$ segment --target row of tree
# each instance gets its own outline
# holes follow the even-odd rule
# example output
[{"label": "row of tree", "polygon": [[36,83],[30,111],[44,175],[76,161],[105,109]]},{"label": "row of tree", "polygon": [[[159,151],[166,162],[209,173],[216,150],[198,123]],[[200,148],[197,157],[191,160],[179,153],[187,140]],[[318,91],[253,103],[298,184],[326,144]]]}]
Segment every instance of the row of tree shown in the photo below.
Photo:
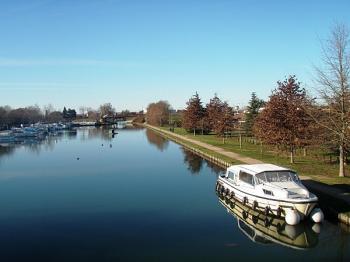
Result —
[{"label": "row of tree", "polygon": [[[101,116],[115,116],[115,110],[111,103],[105,103],[100,106],[98,110],[86,107],[79,107],[80,115],[78,116],[75,109],[68,108],[64,107],[62,111],[56,109],[50,104],[46,105],[41,109],[38,105],[12,109],[10,106],[0,106],[0,129],[6,128],[14,126],[25,125],[31,124],[39,122],[47,122],[51,123],[56,122],[72,121],[78,117],[83,118],[88,118],[95,121],[100,119]],[[122,114],[127,114],[128,111],[123,111]]]},{"label": "row of tree", "polygon": [[195,136],[200,130],[201,134],[207,133],[212,131],[216,133],[217,135],[225,137],[224,135],[234,127],[237,121],[234,117],[234,111],[232,107],[228,105],[227,101],[223,101],[215,94],[213,98],[204,106],[197,92],[187,103],[187,106],[183,113],[182,125],[187,131],[192,132]]},{"label": "row of tree", "polygon": [[13,109],[8,106],[2,106],[0,109],[0,128],[23,125],[33,124],[41,121],[50,122],[57,122],[74,119],[76,118],[76,113],[74,109],[68,109],[64,108],[63,111],[59,111],[55,110],[52,111],[47,109],[46,106],[42,111],[39,106],[31,106],[20,108]]},{"label": "row of tree", "polygon": [[346,155],[349,153],[350,141],[350,64],[349,29],[343,25],[336,25],[333,30],[329,39],[322,45],[324,65],[315,68],[316,74],[316,79],[315,77],[317,97],[311,98],[307,96],[305,89],[301,88],[294,75],[283,82],[278,82],[278,88],[274,90],[263,111],[257,117],[253,129],[256,136],[266,143],[288,147],[291,155],[291,162],[293,162],[293,153],[295,148],[299,146],[305,146],[311,144],[325,145],[339,154],[339,176],[345,176],[344,167]]},{"label": "row of tree", "polygon": [[[188,131],[196,135],[199,131],[203,134],[211,131],[224,138],[226,133],[235,129],[240,131],[245,130],[247,135],[255,136],[262,143],[276,146],[281,149],[287,149],[290,153],[290,162],[294,163],[294,155],[296,148],[304,148],[309,145],[322,145],[326,146],[339,154],[339,176],[345,176],[344,168],[345,158],[349,152],[350,144],[350,68],[349,29],[343,25],[335,25],[330,37],[322,46],[324,65],[315,68],[316,74],[315,85],[316,94],[308,95],[295,76],[291,76],[282,81],[277,82],[277,88],[273,91],[267,102],[260,100],[253,92],[245,117],[244,126],[239,125],[233,109],[228,103],[221,100],[216,95],[204,106],[197,92],[187,103],[187,106],[182,115],[182,126]],[[163,101],[150,105],[148,123],[159,125],[168,120],[169,104]]]}]

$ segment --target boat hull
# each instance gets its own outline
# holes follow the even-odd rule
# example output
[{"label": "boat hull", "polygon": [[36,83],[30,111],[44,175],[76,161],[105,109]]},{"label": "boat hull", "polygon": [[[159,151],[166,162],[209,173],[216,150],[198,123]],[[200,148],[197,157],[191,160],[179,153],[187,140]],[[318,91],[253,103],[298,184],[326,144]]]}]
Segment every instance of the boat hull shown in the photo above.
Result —
[{"label": "boat hull", "polygon": [[245,205],[255,210],[257,210],[266,214],[275,215],[281,217],[285,217],[285,216],[289,210],[297,211],[301,219],[307,217],[317,204],[317,200],[300,200],[296,201],[292,199],[289,201],[258,196],[244,191],[238,186],[237,187],[225,181],[225,179],[219,178],[217,182],[216,188],[218,192],[229,198],[234,198],[238,200]]}]

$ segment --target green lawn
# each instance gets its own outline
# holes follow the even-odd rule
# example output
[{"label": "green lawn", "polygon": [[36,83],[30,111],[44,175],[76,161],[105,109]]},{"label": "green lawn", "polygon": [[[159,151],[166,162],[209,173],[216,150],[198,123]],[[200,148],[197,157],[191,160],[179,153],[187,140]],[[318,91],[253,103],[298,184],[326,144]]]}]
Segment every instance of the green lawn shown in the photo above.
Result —
[{"label": "green lawn", "polygon": [[[322,160],[321,154],[319,149],[309,149],[308,156],[304,157],[302,151],[298,151],[295,157],[295,164],[289,164],[289,155],[285,153],[277,152],[273,147],[262,145],[263,153],[261,153],[261,146],[258,144],[251,143],[242,138],[242,149],[240,149],[238,137],[227,138],[225,144],[223,144],[222,139],[213,134],[205,135],[199,135],[193,136],[193,133],[187,133],[183,128],[175,128],[175,133],[183,135],[209,144],[214,145],[239,154],[271,163],[291,168],[297,171],[301,175],[309,176],[318,181],[329,184],[350,184],[350,177],[342,178],[338,177],[338,165],[334,163],[331,164]],[[167,126],[162,129],[168,130]],[[227,161],[227,157],[223,160]],[[347,172],[350,172],[349,167]]]}]

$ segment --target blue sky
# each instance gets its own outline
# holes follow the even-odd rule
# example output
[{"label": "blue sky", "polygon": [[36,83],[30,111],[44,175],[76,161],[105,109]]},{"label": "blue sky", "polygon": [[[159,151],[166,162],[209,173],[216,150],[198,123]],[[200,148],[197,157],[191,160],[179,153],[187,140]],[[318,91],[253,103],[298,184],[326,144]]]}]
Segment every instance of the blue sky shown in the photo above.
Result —
[{"label": "blue sky", "polygon": [[110,102],[119,110],[125,109],[138,110],[146,107],[148,103],[162,99],[167,100],[176,108],[182,108],[191,95],[197,91],[205,103],[216,93],[232,105],[246,106],[252,91],[265,100],[276,86],[276,81],[294,73],[307,88],[312,85],[312,65],[320,63],[320,39],[327,38],[330,29],[336,21],[350,25],[350,1],[310,1],[208,0],[57,0],[0,0],[0,105],[6,104],[16,107],[37,104],[41,106],[50,103],[60,109],[64,106],[77,108],[82,105],[98,108],[101,103]]}]

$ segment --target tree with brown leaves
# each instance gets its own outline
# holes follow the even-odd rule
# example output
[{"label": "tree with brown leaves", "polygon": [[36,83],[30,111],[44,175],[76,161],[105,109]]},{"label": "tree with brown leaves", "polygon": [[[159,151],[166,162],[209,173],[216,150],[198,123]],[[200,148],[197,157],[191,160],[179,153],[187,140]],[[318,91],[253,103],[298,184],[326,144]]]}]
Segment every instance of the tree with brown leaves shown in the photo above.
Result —
[{"label": "tree with brown leaves", "polygon": [[254,134],[264,143],[276,145],[287,148],[290,153],[290,162],[294,164],[294,152],[297,146],[303,146],[308,133],[308,128],[310,125],[311,121],[305,109],[308,102],[305,91],[300,85],[295,76],[291,76],[282,82],[278,81],[278,88],[273,91],[269,101],[267,102],[263,111],[258,116],[253,127]]},{"label": "tree with brown leaves", "polygon": [[157,103],[153,103],[149,104],[147,108],[146,119],[147,123],[153,125],[157,126],[161,126],[164,124],[169,122],[169,116],[170,106],[168,102],[166,101],[158,101]]},{"label": "tree with brown leaves", "polygon": [[234,112],[233,108],[229,106],[227,102],[223,102],[216,94],[214,96],[207,105],[206,108],[209,129],[213,131],[219,136],[222,136],[223,140],[223,143],[225,143],[225,136],[228,131],[232,130],[235,121],[234,118]]},{"label": "tree with brown leaves", "polygon": [[206,120],[209,128],[211,129],[209,130],[214,130],[218,124],[218,122],[222,114],[223,110],[224,103],[222,102],[220,98],[219,99],[216,93],[214,96],[206,106],[206,112],[207,116]]},{"label": "tree with brown leaves", "polygon": [[214,128],[214,131],[217,135],[222,137],[223,139],[223,143],[225,143],[226,133],[232,130],[234,126],[235,121],[234,116],[234,112],[233,108],[229,106],[227,102],[223,102],[222,105],[221,110],[221,114],[220,114],[217,122]]},{"label": "tree with brown leaves", "polygon": [[189,131],[193,131],[194,137],[196,134],[196,130],[198,129],[202,129],[203,131],[203,119],[205,112],[204,108],[203,108],[201,100],[199,97],[198,93],[196,91],[196,94],[192,96],[192,98],[187,102],[187,106],[183,113],[183,127]]}]

